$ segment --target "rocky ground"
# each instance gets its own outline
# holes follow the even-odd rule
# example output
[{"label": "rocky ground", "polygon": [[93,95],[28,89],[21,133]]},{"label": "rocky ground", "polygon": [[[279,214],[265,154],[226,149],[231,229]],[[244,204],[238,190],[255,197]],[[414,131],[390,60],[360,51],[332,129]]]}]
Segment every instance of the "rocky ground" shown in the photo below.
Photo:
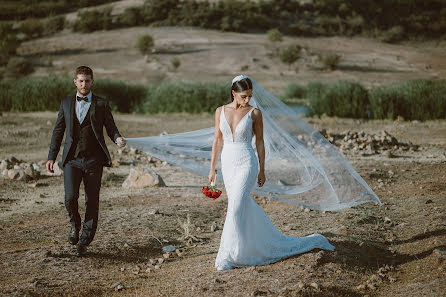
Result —
[{"label": "rocky ground", "polygon": [[[445,220],[446,194],[446,125],[445,121],[419,122],[362,121],[332,118],[308,118],[309,122],[321,131],[344,152],[353,165],[380,197],[384,205],[367,204],[336,212],[322,212],[294,207],[259,197],[254,197],[279,229],[286,234],[301,236],[316,232],[324,234],[337,247],[334,252],[316,250],[265,266],[218,272],[213,267],[223,226],[227,198],[225,192],[216,200],[204,197],[201,191],[206,179],[131,150],[119,150],[109,142],[115,166],[104,171],[98,233],[85,258],[74,257],[74,248],[67,243],[68,221],[63,202],[63,176],[46,174],[42,168],[56,115],[51,112],[38,113],[4,113],[0,118],[0,158],[7,175],[0,178],[0,296],[322,296],[445,296],[446,228]],[[212,126],[212,115],[183,115],[150,116],[134,115],[116,115],[117,123],[123,135],[130,137],[179,132]],[[150,169],[161,177],[166,187],[130,188],[122,186],[132,168]],[[79,199],[83,212],[83,193]]]}]

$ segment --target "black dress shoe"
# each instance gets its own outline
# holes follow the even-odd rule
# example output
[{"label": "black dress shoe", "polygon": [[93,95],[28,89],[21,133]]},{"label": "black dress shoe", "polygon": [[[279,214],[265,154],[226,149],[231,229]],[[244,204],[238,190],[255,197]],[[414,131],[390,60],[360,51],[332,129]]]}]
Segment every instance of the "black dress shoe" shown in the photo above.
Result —
[{"label": "black dress shoe", "polygon": [[86,245],[78,244],[77,247],[76,252],[76,256],[78,257],[82,257],[86,255],[87,251],[87,247]]},{"label": "black dress shoe", "polygon": [[68,235],[68,242],[72,245],[76,245],[78,243],[79,239],[79,229],[76,228],[72,226],[70,231]]}]

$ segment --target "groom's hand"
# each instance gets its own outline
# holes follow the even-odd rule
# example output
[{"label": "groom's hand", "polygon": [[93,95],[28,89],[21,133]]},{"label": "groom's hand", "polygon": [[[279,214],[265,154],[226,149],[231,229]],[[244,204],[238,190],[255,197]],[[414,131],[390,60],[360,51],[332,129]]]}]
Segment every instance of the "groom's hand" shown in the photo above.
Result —
[{"label": "groom's hand", "polygon": [[46,168],[49,173],[54,173],[54,167],[53,169],[54,164],[54,160],[48,160],[46,163]]},{"label": "groom's hand", "polygon": [[124,147],[125,147],[126,143],[125,139],[122,137],[118,137],[116,140],[116,142],[117,146],[121,148]]}]

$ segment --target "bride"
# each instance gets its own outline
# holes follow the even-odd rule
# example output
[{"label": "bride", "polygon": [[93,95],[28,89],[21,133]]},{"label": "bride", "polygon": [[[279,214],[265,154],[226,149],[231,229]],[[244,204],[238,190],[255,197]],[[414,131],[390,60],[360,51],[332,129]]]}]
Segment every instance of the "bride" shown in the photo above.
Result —
[{"label": "bride", "polygon": [[[268,264],[289,256],[301,253],[317,248],[329,250],[335,249],[325,237],[318,234],[302,237],[286,236],[278,231],[267,216],[251,197],[251,193],[299,206],[313,209],[334,211],[369,202],[380,204],[378,197],[340,152],[323,136],[293,110],[263,88],[251,78],[241,75],[233,79],[231,92],[232,102],[217,109],[215,115],[215,127],[175,134],[126,139],[129,145],[148,153],[155,157],[203,176],[208,176],[210,182],[223,178],[228,198],[227,214],[215,265],[218,271],[238,267]],[[221,170],[217,176],[214,170],[220,166]],[[219,161],[219,153],[222,148],[222,153]]]},{"label": "bride", "polygon": [[[225,270],[237,267],[260,265],[268,264],[289,256],[305,252],[315,248],[335,250],[325,237],[318,234],[302,237],[286,236],[278,231],[264,212],[249,195],[257,182],[259,188],[265,184],[265,150],[263,138],[263,124],[261,111],[249,105],[252,95],[252,81],[246,76],[237,76],[232,83],[231,95],[233,99],[232,103],[218,107],[215,114],[215,134],[212,149],[212,156],[209,177],[209,184],[216,180],[215,172],[217,160],[222,146],[221,163],[223,178],[228,198],[228,208],[220,245],[215,264],[217,270]],[[257,157],[251,144],[254,134]]]}]

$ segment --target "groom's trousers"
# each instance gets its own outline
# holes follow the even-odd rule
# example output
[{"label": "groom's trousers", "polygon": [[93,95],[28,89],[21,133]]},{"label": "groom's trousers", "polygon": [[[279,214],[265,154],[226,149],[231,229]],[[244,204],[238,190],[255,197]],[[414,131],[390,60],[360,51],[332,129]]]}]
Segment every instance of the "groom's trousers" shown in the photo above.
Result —
[{"label": "groom's trousers", "polygon": [[99,197],[103,168],[103,159],[99,158],[77,158],[67,162],[64,168],[65,203],[65,206],[68,212],[72,226],[79,230],[81,226],[81,218],[78,211],[78,201],[80,185],[83,180],[85,197],[85,216],[79,243],[83,245],[87,245],[90,244],[94,237],[96,232],[98,222],[99,202]]}]

